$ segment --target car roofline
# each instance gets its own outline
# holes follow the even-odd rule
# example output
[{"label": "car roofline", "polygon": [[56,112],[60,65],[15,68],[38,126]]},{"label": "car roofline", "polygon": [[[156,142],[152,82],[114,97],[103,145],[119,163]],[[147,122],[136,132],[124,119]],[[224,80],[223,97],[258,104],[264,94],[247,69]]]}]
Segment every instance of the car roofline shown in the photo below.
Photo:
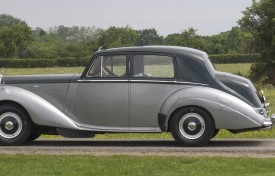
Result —
[{"label": "car roofline", "polygon": [[101,50],[96,52],[95,54],[111,53],[122,52],[150,52],[165,53],[176,54],[183,55],[181,54],[187,55],[185,54],[191,55],[198,56],[203,58],[208,57],[207,53],[203,51],[187,47],[175,46],[157,45],[152,45],[150,46],[143,46],[125,47],[113,48]]}]

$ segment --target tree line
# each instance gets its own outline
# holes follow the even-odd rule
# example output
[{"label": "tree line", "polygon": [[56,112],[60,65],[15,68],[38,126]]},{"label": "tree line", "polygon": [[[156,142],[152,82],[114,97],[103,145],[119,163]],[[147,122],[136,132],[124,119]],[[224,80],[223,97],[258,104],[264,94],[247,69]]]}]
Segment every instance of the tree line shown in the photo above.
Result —
[{"label": "tree line", "polygon": [[5,14],[0,14],[0,58],[28,58],[37,59],[72,58],[77,58],[90,57],[92,52],[94,52],[101,47],[104,49],[117,47],[128,46],[164,45],[170,45],[191,47],[205,51],[210,54],[254,53],[254,51],[251,47],[252,36],[247,32],[243,31],[240,27],[234,27],[229,31],[211,36],[201,36],[197,34],[197,30],[191,27],[182,31],[181,33],[170,34],[165,37],[160,35],[155,28],[136,30],[129,26],[123,27],[116,27],[112,26],[105,30],[100,28],[79,26],[67,27],[63,25],[52,27],[47,31],[39,27],[32,29],[23,21],[18,18]]}]

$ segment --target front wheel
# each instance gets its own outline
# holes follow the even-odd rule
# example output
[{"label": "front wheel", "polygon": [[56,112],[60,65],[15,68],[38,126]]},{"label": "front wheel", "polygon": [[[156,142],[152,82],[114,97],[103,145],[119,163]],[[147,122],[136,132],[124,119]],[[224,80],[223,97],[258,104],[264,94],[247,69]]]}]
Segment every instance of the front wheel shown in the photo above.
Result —
[{"label": "front wheel", "polygon": [[29,138],[31,130],[31,121],[28,115],[23,109],[16,105],[12,104],[4,104],[0,106],[0,144],[5,145],[19,145],[23,143]]},{"label": "front wheel", "polygon": [[174,138],[180,145],[185,146],[201,146],[207,144],[213,136],[215,131],[215,126],[212,117],[204,110],[200,108],[196,107],[185,107],[185,108],[178,110],[173,116],[171,120],[170,127],[172,135]]}]

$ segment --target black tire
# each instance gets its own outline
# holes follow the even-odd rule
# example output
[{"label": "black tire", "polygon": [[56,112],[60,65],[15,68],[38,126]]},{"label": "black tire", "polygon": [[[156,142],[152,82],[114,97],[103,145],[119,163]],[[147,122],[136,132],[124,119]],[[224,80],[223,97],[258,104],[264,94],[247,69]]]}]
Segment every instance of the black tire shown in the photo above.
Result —
[{"label": "black tire", "polygon": [[172,135],[174,138],[180,145],[189,147],[194,146],[202,146],[208,143],[213,136],[215,131],[215,127],[214,122],[211,116],[209,113],[202,109],[197,107],[186,107],[177,111],[173,116],[170,123],[170,127]]},{"label": "black tire", "polygon": [[217,134],[218,134],[220,129],[215,129],[214,133],[212,138],[215,138]]},{"label": "black tire", "polygon": [[37,131],[32,131],[29,136],[27,140],[28,141],[33,141],[37,139],[41,136],[41,132]]},{"label": "black tire", "polygon": [[22,144],[27,141],[29,137],[31,132],[32,124],[30,119],[27,113],[20,107],[14,104],[2,104],[4,105],[0,105],[0,144],[13,146]]}]

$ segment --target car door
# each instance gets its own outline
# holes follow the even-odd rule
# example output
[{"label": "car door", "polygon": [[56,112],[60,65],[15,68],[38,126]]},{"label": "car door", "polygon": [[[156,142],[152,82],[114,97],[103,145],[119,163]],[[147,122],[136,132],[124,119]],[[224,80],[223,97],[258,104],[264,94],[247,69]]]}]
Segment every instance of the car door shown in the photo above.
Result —
[{"label": "car door", "polygon": [[80,82],[79,88],[76,99],[75,106],[75,113],[79,123],[82,125],[101,130],[107,129],[118,128],[129,128],[129,85],[127,75],[127,69],[128,62],[126,54],[114,55],[108,55],[100,55],[95,58],[90,68],[85,76]]},{"label": "car door", "polygon": [[175,63],[173,56],[165,54],[137,53],[132,56],[131,63],[130,93],[131,97],[130,102],[130,118],[132,128],[139,128],[142,130],[148,130],[148,131],[156,129],[159,127],[158,119],[158,115],[160,111],[162,105],[166,98],[170,96],[174,92],[178,89],[174,67]]}]

